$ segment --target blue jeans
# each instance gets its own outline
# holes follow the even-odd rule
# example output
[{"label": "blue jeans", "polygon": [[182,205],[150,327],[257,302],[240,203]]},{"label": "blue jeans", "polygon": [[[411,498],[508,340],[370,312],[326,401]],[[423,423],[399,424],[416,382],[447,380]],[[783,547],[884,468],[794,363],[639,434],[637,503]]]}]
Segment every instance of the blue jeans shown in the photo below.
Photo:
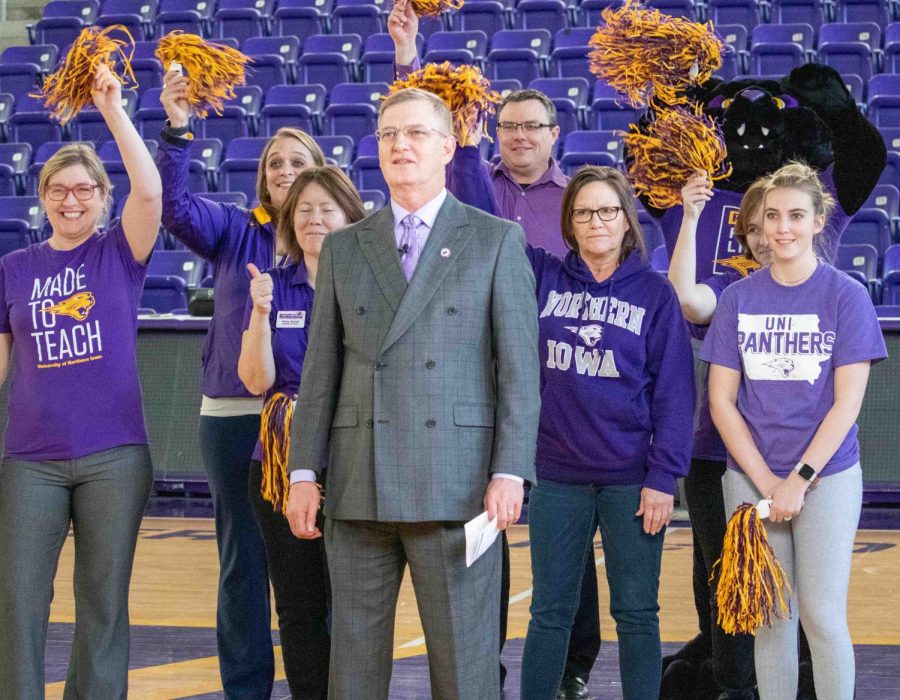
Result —
[{"label": "blue jeans", "polygon": [[220,566],[217,613],[217,642],[221,679],[227,700],[269,700],[274,682],[274,659],[270,629],[269,587],[264,546],[247,490],[252,453],[259,435],[260,419],[258,414],[234,417],[200,416],[200,447],[214,505],[216,533]]},{"label": "blue jeans", "polygon": [[615,621],[619,643],[620,671],[624,700],[658,700],[661,672],[661,650],[658,616],[658,589],[664,532],[651,536],[643,532],[643,520],[635,516],[640,504],[640,486],[577,486],[542,480],[531,490],[529,513],[533,584],[531,615],[522,662],[522,700],[553,700],[562,677],[571,630],[577,609],[588,547],[599,525],[611,602],[611,613]]}]

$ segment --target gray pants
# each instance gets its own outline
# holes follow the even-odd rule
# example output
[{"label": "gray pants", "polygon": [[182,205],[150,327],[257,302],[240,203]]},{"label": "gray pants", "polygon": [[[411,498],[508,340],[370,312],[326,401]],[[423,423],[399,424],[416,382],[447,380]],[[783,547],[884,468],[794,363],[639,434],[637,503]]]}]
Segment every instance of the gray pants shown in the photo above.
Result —
[{"label": "gray pants", "polygon": [[103,698],[109,700],[126,698],[129,648],[128,592],[138,531],[152,483],[152,468],[148,446],[117,447],[74,460],[40,462],[4,459],[0,468],[0,667],[0,700],[31,700],[44,697],[44,653],[55,574],[60,553],[72,523],[75,544],[74,593],[76,608],[75,632],[64,696],[65,700]]},{"label": "gray pants", "polygon": [[[855,659],[847,621],[846,606],[853,546],[861,509],[862,491],[861,467],[857,464],[849,469],[822,479],[808,492],[803,510],[791,522],[775,523],[764,521],[769,541],[793,589],[790,620],[775,621],[771,628],[762,627],[757,633],[755,644],[755,666],[761,700],[795,700],[798,682],[798,614],[808,639],[811,652],[816,692],[819,700],[851,700],[854,694],[855,676]],[[757,503],[761,496],[747,476],[729,469],[722,480],[726,511],[730,513],[743,502]]]},{"label": "gray pants", "polygon": [[392,523],[328,520],[324,534],[332,587],[332,631],[329,700],[388,700],[392,666],[395,611],[401,581],[408,562],[425,637],[429,664],[433,700],[499,700],[499,602],[501,563],[500,542],[496,543],[468,569],[465,565],[465,539],[463,523],[448,522]]}]

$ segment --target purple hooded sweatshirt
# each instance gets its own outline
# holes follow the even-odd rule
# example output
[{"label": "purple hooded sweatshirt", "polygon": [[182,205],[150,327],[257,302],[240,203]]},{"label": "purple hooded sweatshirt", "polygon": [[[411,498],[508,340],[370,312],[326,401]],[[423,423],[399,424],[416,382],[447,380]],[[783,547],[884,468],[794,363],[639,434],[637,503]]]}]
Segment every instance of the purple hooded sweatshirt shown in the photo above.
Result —
[{"label": "purple hooded sweatshirt", "polygon": [[678,300],[670,283],[635,252],[629,255],[607,281],[597,282],[580,256],[571,251],[563,261],[543,249],[527,247],[536,278],[539,315],[542,405],[536,457],[537,478],[565,483],[601,485],[639,484],[665,493],[674,494],[677,478],[687,475],[690,466],[692,423],[695,394],[691,346]]},{"label": "purple hooded sweatshirt", "polygon": [[259,207],[251,211],[231,204],[214,202],[192,194],[188,188],[188,170],[191,157],[191,140],[175,137],[163,132],[157,157],[157,165],[163,181],[163,202],[162,223],[166,229],[193,251],[213,264],[215,310],[204,346],[202,358],[203,374],[202,393],[211,398],[252,397],[237,375],[237,367],[240,351],[244,310],[249,293],[249,274],[245,266],[252,262],[262,271],[275,266],[275,226],[263,208]]}]

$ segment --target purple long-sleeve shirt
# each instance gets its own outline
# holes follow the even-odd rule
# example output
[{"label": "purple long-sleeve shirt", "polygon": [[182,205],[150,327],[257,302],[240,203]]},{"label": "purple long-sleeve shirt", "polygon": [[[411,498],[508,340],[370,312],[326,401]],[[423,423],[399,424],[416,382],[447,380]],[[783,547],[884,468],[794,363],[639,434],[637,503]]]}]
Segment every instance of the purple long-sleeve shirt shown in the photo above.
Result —
[{"label": "purple long-sleeve shirt", "polygon": [[188,191],[188,171],[192,142],[163,132],[157,157],[157,164],[163,183],[163,203],[162,222],[165,228],[189,248],[213,264],[215,310],[204,346],[202,358],[203,372],[202,393],[212,398],[252,397],[237,375],[245,303],[249,294],[249,274],[245,265],[253,262],[261,271],[275,266],[275,226],[261,207],[250,210],[230,204],[213,202]]}]

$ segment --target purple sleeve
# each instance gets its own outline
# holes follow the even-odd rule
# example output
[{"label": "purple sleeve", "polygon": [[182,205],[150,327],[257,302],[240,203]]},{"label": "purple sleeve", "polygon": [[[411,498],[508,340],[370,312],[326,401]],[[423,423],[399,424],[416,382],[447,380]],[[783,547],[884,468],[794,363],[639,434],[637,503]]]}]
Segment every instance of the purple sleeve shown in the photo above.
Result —
[{"label": "purple sleeve", "polygon": [[403,80],[407,78],[409,74],[418,70],[422,67],[418,56],[416,56],[412,64],[400,64],[394,63],[394,72],[395,80]]},{"label": "purple sleeve", "polygon": [[730,270],[718,275],[713,275],[699,282],[705,285],[711,289],[718,301],[724,290],[733,283],[744,277],[741,273],[736,270]]},{"label": "purple sleeve", "polygon": [[9,312],[6,300],[5,265],[4,261],[0,261],[0,333],[11,333],[12,331],[9,322]]},{"label": "purple sleeve", "polygon": [[866,361],[877,362],[887,357],[887,351],[878,319],[866,288],[854,282],[846,285],[846,290],[839,298],[838,305],[837,332],[832,356],[833,366],[837,367]]},{"label": "purple sleeve", "polygon": [[201,257],[214,261],[228,233],[232,229],[231,222],[236,209],[235,205],[213,202],[192,194],[188,189],[188,171],[190,160],[190,141],[185,141],[185,145],[176,145],[164,135],[160,140],[157,162],[163,185],[162,224],[168,231]]},{"label": "purple sleeve", "polygon": [[669,494],[674,494],[677,478],[688,475],[692,451],[693,417],[696,398],[692,351],[679,303],[673,288],[666,283],[663,294],[666,298],[649,327],[647,369],[653,379],[650,407],[653,435],[647,461],[648,471],[643,486]]},{"label": "purple sleeve", "polygon": [[722,366],[741,371],[742,367],[738,344],[737,316],[735,306],[736,296],[731,286],[721,297],[700,352],[700,358],[708,363]]},{"label": "purple sleeve", "polygon": [[495,216],[500,216],[500,211],[496,201],[494,189],[490,176],[490,165],[481,158],[478,146],[457,147],[454,157],[448,167],[447,188],[459,201]]}]

